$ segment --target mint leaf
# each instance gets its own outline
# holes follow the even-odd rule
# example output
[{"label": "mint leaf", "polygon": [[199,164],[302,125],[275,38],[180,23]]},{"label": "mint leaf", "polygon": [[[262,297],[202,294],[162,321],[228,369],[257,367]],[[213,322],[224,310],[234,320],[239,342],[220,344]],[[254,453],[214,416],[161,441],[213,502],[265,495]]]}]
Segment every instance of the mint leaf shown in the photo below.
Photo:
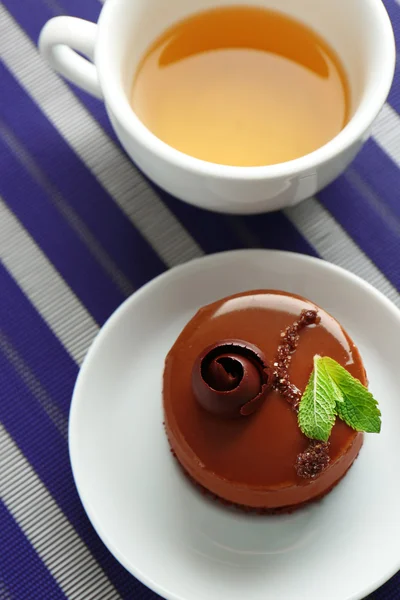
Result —
[{"label": "mint leaf", "polygon": [[321,359],[327,373],[339,389],[342,396],[342,401],[338,401],[336,405],[337,412],[339,416],[344,422],[357,431],[362,431],[372,433],[379,433],[381,428],[381,414],[377,402],[369,391],[359,380],[355,378],[342,366],[330,357],[325,357]]},{"label": "mint leaf", "polygon": [[322,358],[318,355],[314,357],[314,368],[299,405],[298,423],[301,430],[307,437],[326,442],[329,438],[335,419],[337,412],[336,405],[344,401],[335,381],[330,377],[326,369]]}]

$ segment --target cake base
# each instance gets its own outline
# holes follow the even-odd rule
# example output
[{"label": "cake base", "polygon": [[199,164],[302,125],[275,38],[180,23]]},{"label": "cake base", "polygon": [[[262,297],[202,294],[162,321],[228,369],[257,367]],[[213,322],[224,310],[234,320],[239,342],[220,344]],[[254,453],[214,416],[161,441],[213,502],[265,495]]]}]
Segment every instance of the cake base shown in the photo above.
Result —
[{"label": "cake base", "polygon": [[319,495],[305,502],[294,505],[285,506],[273,508],[257,508],[235,503],[227,500],[217,495],[206,488],[196,481],[186,470],[178,459],[172,447],[170,445],[170,451],[180,468],[186,478],[196,489],[200,491],[202,495],[212,499],[225,507],[234,509],[243,512],[260,516],[284,515],[294,513],[312,504],[318,503],[320,501],[326,496],[342,481],[349,471],[358,457],[359,453],[346,471],[343,474],[332,486]]}]

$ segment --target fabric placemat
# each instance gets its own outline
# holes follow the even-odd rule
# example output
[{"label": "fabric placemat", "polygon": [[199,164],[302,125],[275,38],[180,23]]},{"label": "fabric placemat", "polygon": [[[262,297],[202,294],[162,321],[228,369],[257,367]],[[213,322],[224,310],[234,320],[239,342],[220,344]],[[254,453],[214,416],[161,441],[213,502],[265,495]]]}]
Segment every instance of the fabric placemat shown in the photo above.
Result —
[{"label": "fabric placemat", "polygon": [[[0,6],[0,234],[0,533],[0,600],[105,599],[150,600],[158,597],[129,575],[104,547],[88,521],[78,497],[71,474],[67,443],[68,412],[74,382],[88,347],[104,321],[129,294],[166,269],[203,254],[236,248],[254,247],[284,249],[322,257],[365,278],[400,307],[400,75],[397,69],[390,97],[374,127],[372,137],[345,175],[315,197],[280,213],[243,217],[211,214],[183,204],[150,184],[127,158],[113,134],[103,104],[60,79],[41,59],[36,48],[40,29],[51,16],[68,14],[96,21],[102,5],[98,0],[5,0]],[[377,600],[400,600],[400,573],[372,595]],[[400,36],[400,0],[385,0],[398,40]]]}]

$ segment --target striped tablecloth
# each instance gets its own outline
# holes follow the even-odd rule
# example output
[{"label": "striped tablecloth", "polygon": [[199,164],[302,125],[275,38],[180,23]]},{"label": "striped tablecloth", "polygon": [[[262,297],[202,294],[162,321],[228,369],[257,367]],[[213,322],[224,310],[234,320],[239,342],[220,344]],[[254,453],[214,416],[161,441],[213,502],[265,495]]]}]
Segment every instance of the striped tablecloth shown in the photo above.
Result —
[{"label": "striped tablecloth", "polygon": [[[178,201],[153,186],[132,165],[116,141],[101,103],[63,81],[40,59],[36,46],[39,32],[46,20],[58,14],[69,14],[96,21],[101,7],[99,0],[4,0],[0,8],[0,135],[0,395],[0,600],[101,599],[151,600],[157,597],[128,574],[103,546],[86,517],[74,487],[67,450],[67,421],[72,389],[85,352],[104,321],[128,295],[165,269],[206,253],[234,248],[257,247],[284,249],[320,256],[367,279],[400,307],[400,74],[397,70],[392,92],[375,126],[373,136],[347,173],[316,197],[280,213],[246,217],[221,216],[200,211]],[[378,600],[400,599],[400,574],[372,596]],[[385,0],[398,39],[400,35],[400,0]]]}]

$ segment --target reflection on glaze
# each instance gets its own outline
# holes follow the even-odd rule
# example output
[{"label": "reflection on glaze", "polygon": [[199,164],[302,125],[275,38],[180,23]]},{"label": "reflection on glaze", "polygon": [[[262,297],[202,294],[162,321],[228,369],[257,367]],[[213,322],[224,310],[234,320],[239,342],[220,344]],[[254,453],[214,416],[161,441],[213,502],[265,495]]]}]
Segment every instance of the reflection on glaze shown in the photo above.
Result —
[{"label": "reflection on glaze", "polygon": [[[255,292],[251,292],[245,296],[241,295],[224,301],[216,309],[214,313],[209,317],[213,319],[237,311],[253,309],[269,310],[274,311],[278,306],[280,311],[285,312],[296,318],[302,310],[310,309],[310,303],[315,310],[318,306],[311,303],[292,296],[272,291],[268,295]],[[346,336],[342,329],[336,320],[324,311],[321,315],[321,325],[333,336],[337,338],[340,343],[345,349],[349,356],[346,366],[353,364],[353,359],[350,345]]]}]

